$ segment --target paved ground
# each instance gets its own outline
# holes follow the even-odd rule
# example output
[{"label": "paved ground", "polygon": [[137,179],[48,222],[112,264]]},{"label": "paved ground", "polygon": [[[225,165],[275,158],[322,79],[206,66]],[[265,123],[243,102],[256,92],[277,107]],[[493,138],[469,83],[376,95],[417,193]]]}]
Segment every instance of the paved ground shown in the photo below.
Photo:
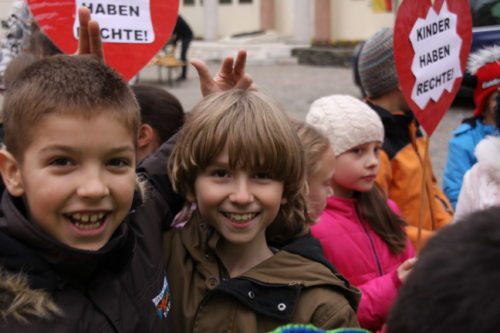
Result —
[{"label": "paved ground", "polygon": [[[280,65],[249,65],[247,70],[253,77],[258,86],[259,90],[271,96],[293,117],[303,120],[310,104],[317,98],[331,94],[350,94],[359,97],[359,93],[353,83],[350,69],[330,67],[317,67],[292,64],[284,64]],[[446,160],[448,140],[453,129],[457,127],[461,120],[470,113],[472,106],[462,102],[460,105],[453,106],[451,110],[447,113],[431,139],[431,157],[433,161],[435,176],[441,181],[443,168]],[[165,83],[161,84],[180,99],[185,109],[189,111],[201,97],[198,87],[198,82],[193,69],[191,70],[189,79],[180,84],[168,87]],[[141,82],[146,84],[158,84],[158,73],[156,68],[147,68],[141,74]],[[208,64],[214,74],[218,68],[219,64]],[[167,75],[166,71],[163,76],[164,81]]]}]

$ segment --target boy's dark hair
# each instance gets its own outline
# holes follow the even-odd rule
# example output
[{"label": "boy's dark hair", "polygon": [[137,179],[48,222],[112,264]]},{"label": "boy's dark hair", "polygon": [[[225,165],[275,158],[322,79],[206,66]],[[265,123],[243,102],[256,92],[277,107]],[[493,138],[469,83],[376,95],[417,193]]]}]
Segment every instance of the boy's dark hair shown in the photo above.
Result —
[{"label": "boy's dark hair", "polygon": [[28,47],[26,51],[31,53],[35,55],[39,59],[58,54],[62,54],[62,52],[47,36],[40,28],[36,22],[33,22],[31,26],[31,34]]},{"label": "boy's dark hair", "polygon": [[85,118],[90,118],[105,113],[111,113],[130,130],[136,143],[140,120],[139,107],[130,89],[120,76],[113,70],[92,56],[75,56],[57,55],[40,60],[29,66],[19,74],[6,93],[3,110],[4,114],[5,144],[8,151],[12,153],[17,160],[22,162],[24,151],[34,139],[32,135],[32,127],[39,123],[43,118],[50,114],[71,114]]},{"label": "boy's dark hair", "polygon": [[376,183],[369,192],[355,192],[355,196],[357,201],[357,208],[360,215],[364,220],[368,222],[371,227],[375,232],[387,245],[392,254],[398,254],[405,250],[407,238],[404,228],[405,223],[400,216],[395,213],[387,203],[387,198],[380,189]]},{"label": "boy's dark hair", "polygon": [[22,52],[7,65],[4,75],[4,81],[5,89],[9,89],[9,88],[19,74],[26,68],[30,65],[36,62],[37,58],[33,54],[26,52]]},{"label": "boy's dark hair", "polygon": [[142,123],[150,125],[155,131],[160,140],[160,143],[166,141],[180,129],[184,122],[184,111],[182,106],[178,99],[170,93],[158,87],[143,85],[136,85],[131,87],[140,106],[141,117]]},{"label": "boy's dark hair", "polygon": [[466,216],[460,221],[443,229],[431,239],[420,255],[417,263],[405,284],[401,289],[388,319],[388,333],[407,333],[420,332],[424,333],[461,332],[497,332],[500,327],[500,317],[498,313],[500,306],[500,298],[497,291],[500,279],[500,226],[498,222],[500,207],[495,207]]}]

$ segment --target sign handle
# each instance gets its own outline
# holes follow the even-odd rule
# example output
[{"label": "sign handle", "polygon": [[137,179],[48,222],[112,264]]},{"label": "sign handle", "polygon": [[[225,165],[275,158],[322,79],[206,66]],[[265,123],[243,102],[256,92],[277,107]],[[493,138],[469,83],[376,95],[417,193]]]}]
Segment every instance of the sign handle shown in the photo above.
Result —
[{"label": "sign handle", "polygon": [[[428,175],[430,163],[429,164],[430,154],[429,152],[430,148],[430,137],[428,137],[425,144],[425,150],[423,162],[419,154],[419,158],[422,164],[423,171],[420,194],[420,199],[421,207],[420,205],[418,224],[418,229],[416,247],[417,252],[419,252],[421,248],[421,237],[423,226],[425,209],[428,207],[431,218],[431,229],[435,231],[435,213],[434,209],[433,200],[432,190],[428,181]],[[427,200],[425,200],[424,196],[427,196]]]}]

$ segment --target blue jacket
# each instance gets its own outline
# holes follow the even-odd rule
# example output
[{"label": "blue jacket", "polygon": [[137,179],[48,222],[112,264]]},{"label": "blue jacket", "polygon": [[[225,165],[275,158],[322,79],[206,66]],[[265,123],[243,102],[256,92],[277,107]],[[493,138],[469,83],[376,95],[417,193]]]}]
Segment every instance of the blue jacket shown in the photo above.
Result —
[{"label": "blue jacket", "polygon": [[474,117],[466,120],[453,132],[453,136],[449,142],[447,163],[444,170],[443,189],[455,209],[461,187],[464,175],[477,161],[474,152],[476,146],[485,136],[493,134],[495,130],[495,125],[486,125],[482,123],[482,119]]}]

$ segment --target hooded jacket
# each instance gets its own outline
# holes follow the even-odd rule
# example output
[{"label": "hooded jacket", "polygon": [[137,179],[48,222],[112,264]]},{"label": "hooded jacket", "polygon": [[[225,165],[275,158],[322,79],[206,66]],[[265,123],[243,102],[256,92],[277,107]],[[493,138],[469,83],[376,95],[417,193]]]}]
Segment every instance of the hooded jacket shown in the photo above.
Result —
[{"label": "hooded jacket", "polygon": [[449,140],[447,160],[444,170],[443,181],[443,190],[455,208],[462,184],[463,178],[465,174],[477,161],[474,151],[477,144],[487,136],[493,134],[495,127],[494,125],[486,125],[482,123],[482,119],[475,117],[464,121],[453,133],[453,137]]},{"label": "hooded jacket", "polygon": [[476,146],[475,152],[478,162],[465,174],[462,188],[458,199],[456,212],[455,221],[474,211],[485,209],[500,204],[500,136],[488,136]]},{"label": "hooded jacket", "polygon": [[417,246],[420,212],[423,211],[423,218],[421,238],[421,245],[425,243],[433,234],[437,230],[448,224],[452,221],[453,211],[450,203],[439,187],[433,175],[431,161],[426,165],[427,175],[425,182],[424,193],[421,193],[424,166],[423,162],[425,154],[427,139],[423,137],[412,115],[394,115],[379,106],[369,103],[370,107],[378,113],[384,126],[385,135],[380,158],[380,169],[377,176],[376,182],[387,196],[397,204],[401,211],[401,215],[408,224],[406,231],[413,244]]},{"label": "hooded jacket", "polygon": [[375,232],[366,221],[360,219],[357,211],[355,199],[349,199],[332,196],[327,201],[327,206],[323,212],[318,223],[312,227],[312,235],[317,238],[320,242],[326,257],[353,285],[360,289],[362,295],[358,310],[358,319],[361,326],[375,332],[381,329],[386,320],[387,316],[401,283],[397,275],[397,269],[404,261],[415,256],[414,248],[408,239],[406,247],[400,254],[393,254],[387,245]]},{"label": "hooded jacket", "polygon": [[[168,199],[172,194],[166,186],[163,192],[150,189],[147,199],[141,205],[140,200],[135,200],[134,209],[119,227],[105,246],[97,251],[87,251],[71,248],[53,239],[34,223],[28,219],[22,199],[12,197],[6,191],[3,195],[0,213],[0,332],[72,332],[167,332],[171,305],[170,290],[166,274],[162,252],[162,222],[172,220],[172,214],[166,202],[175,202],[174,198]],[[164,169],[169,147],[164,145],[162,150],[151,159],[147,159],[141,168],[151,183],[166,181]]]},{"label": "hooded jacket", "polygon": [[174,320],[170,331],[182,333],[193,332],[257,333],[266,332],[286,323],[311,323],[321,328],[358,327],[355,312],[360,293],[340,276],[326,261],[322,255],[319,243],[309,235],[301,237],[276,251],[273,256],[236,278],[230,278],[217,254],[217,245],[221,236],[196,215],[181,229],[173,230],[166,234],[164,243],[167,263],[167,272],[172,289],[173,306],[171,311]]}]

